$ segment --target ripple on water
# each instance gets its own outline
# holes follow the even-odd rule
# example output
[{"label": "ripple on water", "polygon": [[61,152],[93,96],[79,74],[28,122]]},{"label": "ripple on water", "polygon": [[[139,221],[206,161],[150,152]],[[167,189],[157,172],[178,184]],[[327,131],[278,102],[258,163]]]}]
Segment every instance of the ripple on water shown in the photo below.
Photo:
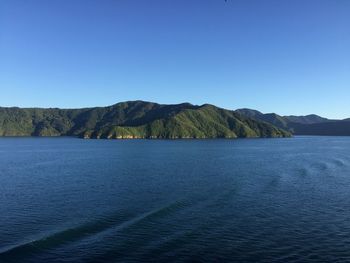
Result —
[{"label": "ripple on water", "polygon": [[28,241],[9,247],[2,248],[0,251],[0,259],[5,260],[7,259],[24,258],[28,255],[33,254],[47,250],[67,243],[76,241],[88,236],[96,234],[104,230],[114,226],[120,224],[133,218],[133,215],[120,212],[118,212],[112,215],[98,219],[97,221],[89,222],[70,228],[59,231],[48,235],[44,235],[33,240]]},{"label": "ripple on water", "polygon": [[14,258],[18,257],[22,258],[29,254],[33,254],[47,250],[68,243],[83,239],[110,229],[116,229],[119,231],[125,229],[130,229],[168,215],[173,212],[182,209],[188,205],[185,201],[178,201],[163,207],[138,215],[123,212],[119,211],[114,214],[100,218],[95,221],[85,223],[72,228],[65,229],[48,235],[44,235],[35,239],[12,246],[8,247],[0,248],[0,259]]},{"label": "ripple on water", "polygon": [[[307,262],[348,262],[350,258],[350,178],[349,174],[350,150],[343,146],[350,140],[344,137],[333,141],[318,137],[274,140],[194,141],[89,141],[90,149],[83,140],[61,139],[66,142],[61,152],[52,141],[28,139],[28,148],[46,149],[36,152],[35,159],[18,143],[16,155],[2,155],[0,159],[1,174],[0,209],[0,244],[18,244],[0,248],[0,262],[10,263],[73,262],[186,262],[190,261],[215,262]],[[59,229],[57,222],[68,227],[49,232],[41,229]],[[89,219],[75,226],[72,222],[81,222],[82,218]],[[26,238],[34,233],[39,233],[34,239]],[[78,150],[83,147],[87,151],[82,155]]]}]

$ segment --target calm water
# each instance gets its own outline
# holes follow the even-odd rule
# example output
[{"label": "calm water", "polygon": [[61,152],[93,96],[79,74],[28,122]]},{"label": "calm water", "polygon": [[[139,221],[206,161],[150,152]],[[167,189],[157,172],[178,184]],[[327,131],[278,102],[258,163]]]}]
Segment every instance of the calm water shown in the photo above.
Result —
[{"label": "calm water", "polygon": [[68,138],[0,138],[0,262],[189,262],[219,262],[228,261],[251,262],[299,262],[318,261],[339,262],[350,261],[350,137],[298,137],[289,139],[197,140],[127,140],[123,141],[103,140],[87,140]]}]

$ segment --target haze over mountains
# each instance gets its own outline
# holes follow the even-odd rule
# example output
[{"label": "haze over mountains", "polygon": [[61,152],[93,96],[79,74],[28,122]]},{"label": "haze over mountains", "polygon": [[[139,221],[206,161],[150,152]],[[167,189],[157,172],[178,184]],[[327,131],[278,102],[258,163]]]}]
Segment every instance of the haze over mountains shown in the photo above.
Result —
[{"label": "haze over mountains", "polygon": [[100,107],[77,109],[65,109],[51,108],[47,109],[37,108],[19,108],[15,107],[7,108],[0,108],[0,136],[77,136],[85,138],[207,138],[228,138],[269,137],[288,137],[292,134],[303,135],[350,135],[350,120],[341,121],[329,120],[316,115],[300,116],[281,116],[273,113],[269,114],[264,114],[258,111],[247,109],[240,109],[235,111],[223,109],[209,104],[199,106],[186,103],[171,105],[164,105],[151,102],[139,101],[128,101],[105,107]]},{"label": "haze over mountains", "polygon": [[274,113],[270,113],[264,114],[258,111],[250,109],[239,109],[235,111],[245,116],[249,117],[253,119],[264,121],[272,124],[280,128],[291,132],[296,135],[312,135],[345,136],[350,136],[350,118],[342,120],[335,120],[324,118],[314,114],[303,116],[281,116]]}]

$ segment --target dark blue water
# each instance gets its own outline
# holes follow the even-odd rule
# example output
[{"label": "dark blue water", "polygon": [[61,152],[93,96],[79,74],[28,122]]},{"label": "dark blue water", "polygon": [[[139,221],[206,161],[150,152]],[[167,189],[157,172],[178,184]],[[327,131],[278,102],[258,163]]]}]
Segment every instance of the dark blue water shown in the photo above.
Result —
[{"label": "dark blue water", "polygon": [[0,138],[0,262],[189,262],[222,262],[227,261],[250,262],[339,262],[350,261],[350,137],[296,137],[288,139],[196,140],[88,140],[68,138]]}]

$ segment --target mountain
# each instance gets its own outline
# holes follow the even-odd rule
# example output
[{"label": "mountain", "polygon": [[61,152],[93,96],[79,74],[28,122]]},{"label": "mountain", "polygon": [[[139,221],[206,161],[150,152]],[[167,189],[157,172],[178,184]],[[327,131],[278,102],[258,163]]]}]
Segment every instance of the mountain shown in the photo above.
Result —
[{"label": "mountain", "polygon": [[101,107],[77,109],[63,109],[51,108],[47,109],[35,108],[0,108],[0,136],[78,136],[86,138],[225,138],[248,137],[286,137],[292,134],[269,123],[247,117],[234,111],[227,110],[208,104],[198,106],[187,103],[172,105],[163,105],[150,102],[138,101],[120,102],[108,107]]},{"label": "mountain", "polygon": [[350,119],[340,120],[333,120],[325,118],[319,116],[314,114],[303,116],[281,116],[277,114],[273,113],[269,113],[265,114],[255,110],[247,109],[239,109],[235,111],[244,116],[269,123],[279,128],[287,130],[292,133],[296,135],[318,135],[341,136],[350,136]]},{"label": "mountain", "polygon": [[300,116],[284,116],[283,118],[287,120],[289,122],[299,123],[304,124],[312,124],[326,122],[331,121],[331,120],[319,116],[314,114],[310,114],[312,115]]},{"label": "mountain", "polygon": [[306,124],[298,123],[294,123],[293,126],[294,134],[299,135],[312,135],[333,136],[350,136],[350,121],[345,121],[339,120],[341,121],[330,121],[318,123]]},{"label": "mountain", "polygon": [[235,111],[243,116],[244,116],[269,123],[273,125],[282,129],[288,129],[288,120],[284,119],[283,117],[273,113],[264,114],[258,111],[249,109],[239,109]]}]

